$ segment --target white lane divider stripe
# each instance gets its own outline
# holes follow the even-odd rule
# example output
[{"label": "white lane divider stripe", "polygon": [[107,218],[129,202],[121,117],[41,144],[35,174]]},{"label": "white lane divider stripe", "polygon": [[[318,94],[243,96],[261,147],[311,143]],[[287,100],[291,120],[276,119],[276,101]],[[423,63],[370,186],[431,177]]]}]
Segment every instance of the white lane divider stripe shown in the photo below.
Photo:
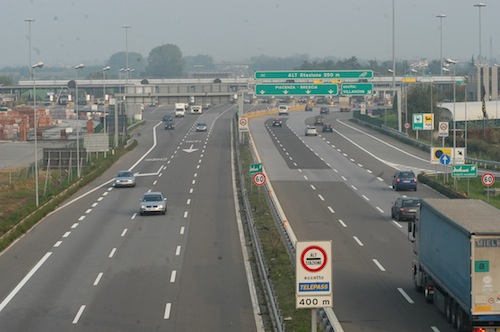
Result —
[{"label": "white lane divider stripe", "polygon": [[377,259],[376,259],[371,260],[375,263],[380,270],[384,272],[385,271],[386,271],[384,267],[379,263]]},{"label": "white lane divider stripe", "polygon": [[95,286],[97,286],[99,283],[103,275],[103,274],[101,271],[97,276],[93,284]]},{"label": "white lane divider stripe", "polygon": [[401,294],[408,302],[408,303],[413,304],[414,304],[414,302],[406,292],[401,288],[397,288],[397,289]]},{"label": "white lane divider stripe", "polygon": [[353,236],[353,239],[357,242],[359,246],[364,246],[364,245],[359,239],[357,236]]},{"label": "white lane divider stripe", "polygon": [[82,305],[78,311],[72,322],[72,324],[77,324],[86,307],[85,305]]}]

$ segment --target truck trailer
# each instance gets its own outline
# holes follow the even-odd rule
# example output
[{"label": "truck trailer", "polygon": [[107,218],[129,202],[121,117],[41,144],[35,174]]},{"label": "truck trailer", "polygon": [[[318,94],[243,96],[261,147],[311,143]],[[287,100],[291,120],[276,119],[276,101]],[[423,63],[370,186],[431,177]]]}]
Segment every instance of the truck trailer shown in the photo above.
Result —
[{"label": "truck trailer", "polygon": [[408,237],[413,243],[412,271],[415,288],[418,292],[423,292],[426,302],[435,304],[457,331],[487,332],[500,331],[500,210],[480,200],[466,199],[422,199],[417,217],[414,221],[408,224]]},{"label": "truck trailer", "polygon": [[346,96],[340,96],[339,99],[339,106],[340,112],[350,112],[351,110],[351,104],[350,97]]}]

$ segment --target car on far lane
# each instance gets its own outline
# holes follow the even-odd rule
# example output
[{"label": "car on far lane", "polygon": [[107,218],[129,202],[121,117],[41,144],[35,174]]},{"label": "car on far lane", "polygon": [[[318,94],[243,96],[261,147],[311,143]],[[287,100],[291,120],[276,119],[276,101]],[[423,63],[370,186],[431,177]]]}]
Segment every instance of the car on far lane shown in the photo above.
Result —
[{"label": "car on far lane", "polygon": [[408,197],[404,196],[396,199],[391,208],[391,217],[397,221],[406,220],[415,220],[420,204],[420,199],[416,197]]},{"label": "car on far lane", "polygon": [[324,124],[322,128],[322,132],[333,132],[333,126],[330,124]]},{"label": "car on far lane", "polygon": [[272,123],[272,127],[282,127],[283,121],[280,119],[274,119]]},{"label": "car on far lane", "polygon": [[278,114],[281,115],[287,115],[289,114],[289,110],[287,105],[279,105],[278,108]]},{"label": "car on far lane", "polygon": [[417,178],[414,172],[410,170],[398,170],[393,177],[392,182],[392,188],[397,191],[400,190],[412,190],[417,191]]},{"label": "car on far lane", "polygon": [[164,126],[165,130],[171,130],[175,129],[175,125],[173,121],[169,120],[164,122]]},{"label": "car on far lane", "polygon": [[315,125],[323,125],[324,123],[324,117],[320,115],[319,115],[315,116],[314,126]]},{"label": "car on far lane", "polygon": [[173,116],[170,114],[164,114],[162,120],[165,121],[173,121]]},{"label": "car on far lane", "polygon": [[330,113],[330,109],[328,107],[324,106],[320,108],[320,114],[328,114]]},{"label": "car on far lane", "polygon": [[196,127],[196,131],[198,132],[207,131],[207,127],[206,123],[199,122],[201,123],[197,123]]},{"label": "car on far lane", "polygon": [[317,130],[315,126],[307,125],[305,131],[305,136],[317,136],[318,134]]},{"label": "car on far lane", "polygon": [[308,112],[308,111],[312,112],[313,111],[313,107],[310,105],[306,105],[305,107],[305,111]]},{"label": "car on far lane", "polygon": [[131,171],[127,170],[122,170],[117,173],[117,174],[114,179],[114,187],[135,187],[136,185],[136,180],[134,175]]},{"label": "car on far lane", "polygon": [[161,192],[146,192],[140,201],[139,214],[142,215],[152,213],[159,213],[165,215],[167,211],[167,200]]}]

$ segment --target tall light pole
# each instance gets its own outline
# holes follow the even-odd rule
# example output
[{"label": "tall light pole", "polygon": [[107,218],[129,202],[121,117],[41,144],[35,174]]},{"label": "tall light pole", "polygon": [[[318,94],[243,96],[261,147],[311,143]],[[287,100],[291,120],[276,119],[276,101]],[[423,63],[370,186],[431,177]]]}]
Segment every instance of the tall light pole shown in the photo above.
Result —
[{"label": "tall light pole", "polygon": [[[393,97],[393,101],[394,103],[395,89],[395,80],[396,70],[395,49],[395,2],[396,1],[392,0],[392,83]],[[400,102],[399,100],[398,103]]]},{"label": "tall light pole", "polygon": [[442,33],[443,29],[442,22],[443,18],[447,18],[445,14],[440,14],[436,16],[436,17],[440,19],[440,58],[441,74],[442,77],[443,73],[442,69],[443,61],[442,50],[443,46],[443,37]]},{"label": "tall light pole", "polygon": [[106,80],[106,74],[105,76],[106,71],[110,70],[112,68],[109,66],[105,66],[107,67],[102,68],[103,76],[103,106],[104,124],[104,133],[106,133],[106,98],[106,84],[105,86]]},{"label": "tall light pole", "polygon": [[36,98],[36,84],[35,77],[34,73],[36,68],[42,68],[44,64],[42,63],[44,62],[39,62],[35,64],[34,64],[29,68],[32,69],[33,89],[33,96],[34,100],[33,104],[34,108],[34,130],[35,134],[34,138],[35,146],[35,178],[36,204],[37,208],[39,206],[39,202],[38,171],[38,157],[37,134],[37,121]]},{"label": "tall light pole", "polygon": [[[129,69],[128,58],[128,29],[132,28],[131,27],[130,25],[124,25],[121,27],[125,29],[125,56],[126,65],[125,69],[127,70]],[[128,80],[128,74],[127,72],[126,81]]]},{"label": "tall light pole", "polygon": [[80,146],[79,133],[80,129],[79,122],[79,109],[78,82],[78,70],[84,68],[84,64],[79,64],[79,65],[74,66],[76,75],[75,76],[75,91],[76,96],[75,97],[77,120],[77,177],[79,178],[81,177],[80,160]]},{"label": "tall light pole", "polygon": [[479,63],[482,63],[482,53],[481,38],[482,40],[481,31],[481,9],[482,7],[486,7],[486,4],[482,3],[476,3],[478,4],[474,4],[473,6],[478,8],[479,14],[479,60],[478,58]]},{"label": "tall light pole", "polygon": [[29,28],[28,40],[29,42],[29,71],[30,79],[33,79],[32,70],[33,72],[34,67],[32,67],[31,52],[32,49],[31,44],[31,23],[35,21],[35,19],[33,18],[25,18],[24,22],[28,22]]},{"label": "tall light pole", "polygon": [[455,164],[455,158],[456,138],[456,116],[455,112],[456,106],[456,65],[458,61],[447,58],[444,62],[450,65],[453,65],[453,158],[452,163]]}]

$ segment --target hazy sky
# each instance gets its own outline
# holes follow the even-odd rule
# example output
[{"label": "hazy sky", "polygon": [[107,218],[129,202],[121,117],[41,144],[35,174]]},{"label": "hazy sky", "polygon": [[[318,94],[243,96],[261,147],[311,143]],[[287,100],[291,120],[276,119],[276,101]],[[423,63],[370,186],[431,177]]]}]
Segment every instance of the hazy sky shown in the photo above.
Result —
[{"label": "hazy sky", "polygon": [[[0,67],[29,64],[28,25],[24,18],[32,18],[32,64],[41,61],[48,65],[103,64],[112,54],[125,50],[125,25],[132,26],[128,31],[128,52],[138,52],[146,58],[152,48],[168,43],[177,44],[184,55],[209,54],[217,61],[244,61],[255,55],[263,55],[285,57],[295,54],[306,54],[312,58],[331,56],[345,58],[353,56],[363,59],[392,60],[392,0],[214,0],[0,0]],[[460,0],[395,0],[396,59],[439,59],[440,50],[440,19],[435,16],[442,13],[448,15],[443,20],[443,56],[466,61],[479,54],[479,8],[472,6],[480,1]],[[500,0],[482,0],[488,6],[481,8],[482,56],[500,58]]]}]

